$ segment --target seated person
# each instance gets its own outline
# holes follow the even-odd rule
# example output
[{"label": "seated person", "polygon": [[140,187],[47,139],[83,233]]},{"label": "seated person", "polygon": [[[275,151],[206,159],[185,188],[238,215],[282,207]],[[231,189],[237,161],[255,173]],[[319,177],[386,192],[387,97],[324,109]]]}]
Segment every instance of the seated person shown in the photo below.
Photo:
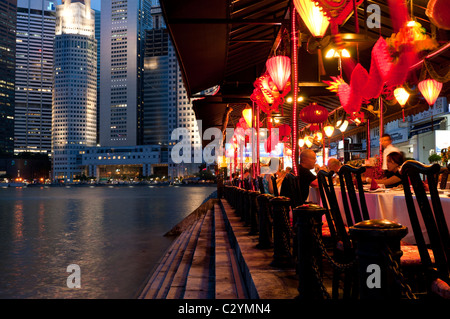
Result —
[{"label": "seated person", "polygon": [[310,186],[314,187],[318,187],[317,177],[310,171],[315,168],[316,160],[316,155],[314,151],[309,149],[305,149],[307,150],[302,151],[300,155],[300,164],[298,168],[298,173],[302,203],[306,201],[309,195],[309,188]]},{"label": "seated person", "polygon": [[328,161],[327,165],[328,171],[332,171],[337,174],[342,166],[341,162],[338,159],[334,158],[330,158]]},{"label": "seated person", "polygon": [[[399,170],[401,166],[404,162],[404,157],[402,153],[398,152],[392,152],[387,155],[386,163],[388,170],[392,175],[391,177],[387,178],[379,179],[375,179],[376,183],[380,184],[384,184],[388,188],[396,187],[401,185],[401,176]],[[372,179],[370,178],[366,178],[367,182],[371,183]]]}]

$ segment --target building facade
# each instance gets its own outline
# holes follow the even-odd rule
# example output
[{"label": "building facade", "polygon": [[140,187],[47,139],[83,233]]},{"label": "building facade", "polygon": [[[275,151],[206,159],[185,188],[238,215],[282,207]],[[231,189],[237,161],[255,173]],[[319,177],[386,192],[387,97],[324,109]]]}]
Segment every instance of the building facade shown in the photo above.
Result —
[{"label": "building facade", "polygon": [[102,0],[101,21],[102,39],[101,43],[100,88],[100,146],[126,146],[142,144],[142,109],[143,105],[141,91],[143,67],[144,31],[149,28],[151,19],[150,14],[151,0]]},{"label": "building facade", "polygon": [[155,5],[152,9],[152,28],[146,31],[146,40],[144,60],[144,71],[143,96],[144,100],[143,117],[143,138],[144,144],[156,144],[162,146],[162,163],[166,163],[169,176],[174,177],[190,175],[198,173],[201,163],[195,163],[193,151],[191,155],[191,163],[175,164],[170,157],[173,146],[179,141],[172,139],[172,133],[177,128],[185,128],[188,132],[190,145],[194,148],[201,148],[201,142],[198,125],[193,110],[191,101],[188,97],[183,84],[181,71],[177,59],[168,31],[165,26],[160,7]]},{"label": "building facade", "polygon": [[34,1],[26,0],[18,0],[17,15],[16,66],[16,75],[14,145],[15,153],[29,152],[36,153],[50,154],[51,148],[52,102],[53,68],[53,51],[55,32],[56,10],[55,1],[41,0]]},{"label": "building facade", "polygon": [[53,180],[72,182],[76,176],[81,175],[81,160],[86,147],[92,147],[96,145],[96,137],[97,111],[96,106],[97,84],[97,45],[95,37],[95,18],[94,11],[90,7],[90,0],[73,1],[67,0],[56,8],[56,31],[54,51],[54,79],[53,102],[52,131],[52,156]]},{"label": "building facade", "polygon": [[15,96],[15,76],[16,44],[16,26],[17,4],[17,0],[5,0],[0,2],[0,71],[0,155],[12,155],[14,151],[14,118]]}]

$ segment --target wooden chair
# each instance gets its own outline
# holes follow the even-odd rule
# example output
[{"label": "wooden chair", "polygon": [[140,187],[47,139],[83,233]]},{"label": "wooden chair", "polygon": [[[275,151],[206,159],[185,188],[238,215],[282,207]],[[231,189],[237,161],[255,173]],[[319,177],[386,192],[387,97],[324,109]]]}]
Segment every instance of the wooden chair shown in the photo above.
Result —
[{"label": "wooden chair", "polygon": [[259,190],[261,194],[265,194],[266,193],[264,187],[263,182],[263,178],[260,176],[257,177],[257,181],[258,187],[256,188],[255,186],[255,189],[259,189]]},{"label": "wooden chair", "polygon": [[[327,224],[322,228],[322,232],[325,234],[328,227],[333,253],[333,258],[340,263],[347,263],[353,261],[355,258],[355,254],[348,231],[348,227],[345,226],[338,203],[333,183],[333,171],[327,172],[323,170],[320,170],[317,175],[319,187],[319,192],[321,197],[322,205],[326,210],[326,216]],[[354,279],[356,278],[354,272],[350,269],[344,272],[344,298],[350,297],[352,293],[356,296],[356,290],[352,290],[352,282],[355,289],[356,285]],[[342,272],[333,268],[332,295],[333,298],[338,298],[339,294],[339,280]]]},{"label": "wooden chair", "polygon": [[[407,207],[422,266],[426,275],[427,290],[444,298],[450,298],[450,237],[449,232],[438,193],[436,176],[440,169],[439,164],[425,165],[416,161],[409,160],[405,162],[401,168],[402,183],[404,190]],[[410,188],[410,184],[412,185],[419,208],[419,213],[425,225],[428,234],[430,251],[424,237]],[[421,177],[421,173],[426,176],[430,193],[431,201],[431,206]]]},{"label": "wooden chair", "polygon": [[446,189],[448,178],[449,172],[449,168],[447,167],[442,167],[440,170],[439,174],[441,175],[441,179],[440,182],[439,187],[441,190]]},{"label": "wooden chair", "polygon": [[[348,228],[361,221],[370,219],[367,208],[361,175],[366,171],[366,167],[355,167],[345,163],[340,169],[338,173],[340,181],[341,193]],[[359,194],[357,198],[355,189],[354,180],[356,180],[357,187]],[[359,197],[359,204],[358,201],[358,197]]]},{"label": "wooden chair", "polygon": [[271,176],[272,186],[273,186],[274,196],[280,196],[278,190],[277,184],[276,182],[276,178],[275,174]]}]

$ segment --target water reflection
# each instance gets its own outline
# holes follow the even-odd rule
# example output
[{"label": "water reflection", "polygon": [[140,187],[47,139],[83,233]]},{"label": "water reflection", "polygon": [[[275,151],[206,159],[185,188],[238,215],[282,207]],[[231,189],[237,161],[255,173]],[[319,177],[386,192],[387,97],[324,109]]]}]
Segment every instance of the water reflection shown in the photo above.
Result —
[{"label": "water reflection", "polygon": [[[210,187],[155,187],[115,188],[99,187],[43,188],[12,189],[0,189],[0,298],[134,298],[153,267],[173,240],[163,235],[202,203],[215,189]],[[81,269],[81,289],[67,289],[66,281],[69,274],[65,270],[69,264],[78,264]]]}]

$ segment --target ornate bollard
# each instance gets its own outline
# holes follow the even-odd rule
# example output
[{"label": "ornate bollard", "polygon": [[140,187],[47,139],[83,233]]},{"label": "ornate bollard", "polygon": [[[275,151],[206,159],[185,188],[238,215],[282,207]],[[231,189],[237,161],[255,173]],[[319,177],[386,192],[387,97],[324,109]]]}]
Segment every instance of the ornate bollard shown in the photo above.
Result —
[{"label": "ornate bollard", "polygon": [[274,253],[273,260],[270,265],[276,267],[284,268],[287,267],[291,267],[294,265],[291,251],[291,231],[289,223],[289,216],[290,198],[278,196],[270,200],[273,211],[273,233]]},{"label": "ornate bollard", "polygon": [[299,279],[298,289],[299,293],[298,299],[324,299],[329,296],[323,284],[322,277],[322,271],[320,270],[321,260],[321,253],[319,245],[317,242],[317,236],[321,237],[322,215],[326,213],[326,209],[320,206],[313,204],[304,204],[293,209],[293,213],[294,225],[297,230],[296,240],[297,256],[297,272]]},{"label": "ornate bollard", "polygon": [[260,194],[260,192],[256,191],[249,191],[250,205],[249,213],[250,231],[249,235],[254,235],[258,234],[258,218],[257,220],[258,212],[257,198]]},{"label": "ornate bollard", "polygon": [[360,299],[399,299],[401,296],[401,288],[396,282],[396,274],[401,257],[403,253],[400,246],[400,240],[406,235],[408,231],[407,227],[385,219],[375,219],[373,220],[367,220],[356,224],[350,228],[350,234],[353,240],[356,244],[356,258],[358,271]]},{"label": "ornate bollard", "polygon": [[273,243],[272,238],[272,224],[271,207],[270,200],[275,197],[270,194],[260,194],[257,198],[259,209],[258,213],[259,229],[259,242],[256,247],[259,249],[271,248]]}]

